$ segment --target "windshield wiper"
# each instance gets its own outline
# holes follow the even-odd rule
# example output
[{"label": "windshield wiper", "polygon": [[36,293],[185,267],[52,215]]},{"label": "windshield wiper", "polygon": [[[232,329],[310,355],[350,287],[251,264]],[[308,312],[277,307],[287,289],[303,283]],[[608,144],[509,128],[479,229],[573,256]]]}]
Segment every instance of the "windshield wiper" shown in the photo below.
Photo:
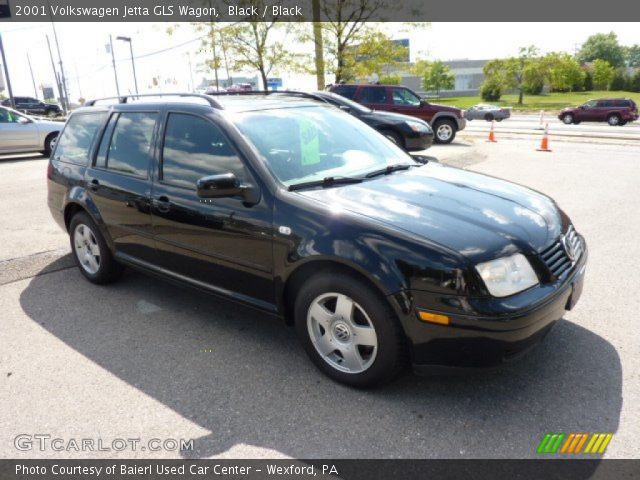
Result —
[{"label": "windshield wiper", "polygon": [[362,178],[352,177],[326,177],[321,180],[312,181],[289,185],[288,190],[293,191],[307,188],[318,187],[330,187],[335,185],[346,184],[360,183],[364,180]]},{"label": "windshield wiper", "polygon": [[393,164],[386,167],[382,169],[373,171],[365,175],[366,178],[371,178],[377,176],[383,175],[387,175],[396,171],[407,170],[416,165],[408,164]]}]

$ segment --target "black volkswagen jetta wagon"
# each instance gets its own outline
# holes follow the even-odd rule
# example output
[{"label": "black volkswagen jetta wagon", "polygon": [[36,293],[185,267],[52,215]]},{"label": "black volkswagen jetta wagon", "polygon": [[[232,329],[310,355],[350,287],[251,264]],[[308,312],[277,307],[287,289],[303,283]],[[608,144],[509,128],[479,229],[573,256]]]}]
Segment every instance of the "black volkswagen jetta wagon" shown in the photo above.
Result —
[{"label": "black volkswagen jetta wagon", "polygon": [[435,163],[415,160],[379,133],[352,116],[309,96],[259,93],[255,95],[210,97],[185,94],[171,100],[122,97],[113,102],[96,101],[72,113],[53,151],[48,168],[48,201],[52,214],[68,233],[79,269],[88,280],[102,284],[116,280],[125,265],[175,280],[284,318],[295,327],[312,361],[330,378],[355,386],[368,386],[392,379],[409,363],[418,371],[444,367],[475,367],[499,364],[538,343],[580,296],[587,257],[586,244],[565,213],[548,196],[505,181]]}]

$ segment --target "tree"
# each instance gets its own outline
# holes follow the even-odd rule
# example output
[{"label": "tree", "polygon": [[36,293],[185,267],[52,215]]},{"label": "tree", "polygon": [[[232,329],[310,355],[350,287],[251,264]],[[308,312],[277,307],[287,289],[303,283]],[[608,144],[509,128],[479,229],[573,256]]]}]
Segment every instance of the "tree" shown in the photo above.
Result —
[{"label": "tree", "polygon": [[615,68],[623,66],[625,59],[625,53],[624,48],[618,42],[617,36],[613,31],[607,34],[600,33],[590,36],[582,45],[580,50],[577,55],[577,58],[582,64],[592,62],[599,59],[606,61]]},{"label": "tree", "polygon": [[630,85],[630,90],[633,92],[640,92],[640,69],[636,70],[631,80]]},{"label": "tree", "polygon": [[629,47],[625,47],[625,62],[627,66],[635,68],[640,67],[640,45],[636,44]]},{"label": "tree", "polygon": [[600,59],[596,59],[593,63],[593,83],[601,88],[607,89],[613,78],[615,73],[615,69],[610,63],[605,60]]},{"label": "tree", "polygon": [[313,36],[315,56],[314,58],[315,62],[317,89],[320,90],[324,90],[325,86],[325,78],[324,47],[322,25],[320,22],[321,17],[320,0],[312,0],[313,28]]},{"label": "tree", "polygon": [[513,57],[505,59],[498,59],[488,62],[483,69],[486,84],[494,89],[498,87],[501,92],[505,89],[511,88],[516,89],[519,93],[518,104],[522,106],[524,94],[530,86],[540,85],[544,78],[545,72],[545,64],[539,59],[537,49],[533,46],[520,48],[518,57]]},{"label": "tree", "polygon": [[617,69],[614,73],[609,86],[610,90],[615,91],[624,91],[628,90],[631,80],[624,70],[625,69]]},{"label": "tree", "polygon": [[[267,82],[268,76],[275,67],[282,67],[289,66],[293,56],[281,41],[274,41],[270,37],[273,32],[282,26],[277,17],[261,20],[261,17],[250,16],[226,27],[224,33],[234,40],[229,43],[229,49],[232,55],[232,62],[234,70],[253,69],[259,73],[264,89],[267,90]],[[252,3],[257,6],[258,11],[262,11],[263,7],[258,0]]]},{"label": "tree", "polygon": [[546,55],[544,59],[546,66],[547,79],[552,92],[564,92],[582,90],[584,85],[584,80],[585,74],[578,63],[573,57],[566,53],[558,53],[554,52]]},{"label": "tree", "polygon": [[[346,56],[345,65],[348,65],[349,76],[357,78],[365,77],[374,74],[379,76],[384,73],[388,74],[390,69],[401,61],[407,56],[407,48],[395,42],[382,32],[376,31],[369,31],[364,34],[360,43],[352,48],[349,49]],[[386,68],[386,72],[382,71]]]},{"label": "tree", "polygon": [[438,98],[441,90],[446,89],[453,89],[455,84],[455,77],[450,68],[441,61],[425,62],[424,61],[419,64],[418,68],[421,70],[422,84],[423,89],[428,92],[435,92]]}]

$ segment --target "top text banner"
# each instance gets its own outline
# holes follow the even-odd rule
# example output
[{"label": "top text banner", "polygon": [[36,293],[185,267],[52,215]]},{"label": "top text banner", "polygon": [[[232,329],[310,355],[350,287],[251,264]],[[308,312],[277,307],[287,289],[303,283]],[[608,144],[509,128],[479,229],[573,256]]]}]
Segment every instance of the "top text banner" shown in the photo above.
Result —
[{"label": "top text banner", "polygon": [[[629,21],[640,20],[640,2],[628,0],[579,0],[461,0],[446,2],[437,2],[433,0],[319,0],[319,7],[314,14],[311,0],[91,0],[0,0],[1,22],[32,22],[37,21],[78,22],[203,22],[284,21],[296,22],[313,21],[344,21],[399,22],[470,21],[474,22],[519,21],[571,21],[575,22],[598,21]],[[463,39],[465,31],[452,31],[452,39]]]}]

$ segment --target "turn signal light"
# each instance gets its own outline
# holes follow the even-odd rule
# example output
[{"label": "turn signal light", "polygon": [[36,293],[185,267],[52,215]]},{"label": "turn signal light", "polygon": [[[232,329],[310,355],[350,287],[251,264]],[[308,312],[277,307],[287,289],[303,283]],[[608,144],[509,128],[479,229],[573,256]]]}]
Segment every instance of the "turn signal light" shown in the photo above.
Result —
[{"label": "turn signal light", "polygon": [[443,325],[450,325],[450,320],[448,316],[422,311],[418,311],[419,318],[423,321]]}]

